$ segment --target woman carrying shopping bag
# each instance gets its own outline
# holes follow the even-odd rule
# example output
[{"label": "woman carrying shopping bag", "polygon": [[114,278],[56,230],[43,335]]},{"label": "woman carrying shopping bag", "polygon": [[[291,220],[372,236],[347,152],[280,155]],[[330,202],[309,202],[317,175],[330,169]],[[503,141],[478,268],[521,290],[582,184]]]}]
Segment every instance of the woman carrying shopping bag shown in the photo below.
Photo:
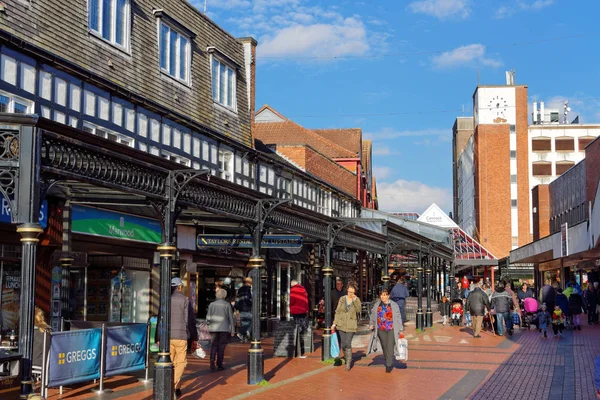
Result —
[{"label": "woman carrying shopping bag", "polygon": [[390,373],[393,368],[393,362],[395,353],[397,353],[397,348],[396,344],[403,329],[402,321],[399,306],[394,302],[389,300],[389,290],[384,288],[380,293],[380,301],[375,303],[370,314],[370,328],[373,332],[371,339],[372,342],[379,341],[380,345],[379,347],[376,342],[369,345],[369,351],[372,349],[382,348],[384,354],[386,369],[386,373]]},{"label": "woman carrying shopping bag", "polygon": [[361,311],[361,304],[360,300],[356,295],[357,288],[354,283],[350,282],[347,288],[347,295],[341,297],[336,308],[335,315],[335,319],[332,328],[337,329],[340,333],[341,340],[340,347],[343,349],[346,362],[346,369],[348,372],[351,368],[352,356],[352,339],[357,330],[358,324],[358,316]]}]

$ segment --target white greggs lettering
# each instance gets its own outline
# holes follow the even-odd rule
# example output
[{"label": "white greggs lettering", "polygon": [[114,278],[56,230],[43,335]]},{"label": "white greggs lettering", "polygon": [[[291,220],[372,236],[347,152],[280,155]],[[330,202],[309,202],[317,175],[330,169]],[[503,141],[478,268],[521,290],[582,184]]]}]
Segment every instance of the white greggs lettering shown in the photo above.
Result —
[{"label": "white greggs lettering", "polygon": [[86,350],[74,351],[65,353],[65,359],[67,363],[79,362],[83,361],[96,359],[96,349],[88,349]]},{"label": "white greggs lettering", "polygon": [[133,343],[129,344],[121,345],[118,346],[118,353],[119,355],[135,353],[141,352],[142,348],[142,344],[138,342],[139,343]]}]

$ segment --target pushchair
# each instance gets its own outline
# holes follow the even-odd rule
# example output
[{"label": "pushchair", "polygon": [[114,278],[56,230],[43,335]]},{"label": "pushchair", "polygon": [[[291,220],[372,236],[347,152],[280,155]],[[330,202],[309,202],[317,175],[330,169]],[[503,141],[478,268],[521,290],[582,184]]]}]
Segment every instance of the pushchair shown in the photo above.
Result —
[{"label": "pushchair", "polygon": [[455,325],[460,326],[462,322],[463,315],[464,313],[462,300],[458,299],[454,299],[452,303],[451,314],[451,326]]},{"label": "pushchair", "polygon": [[538,310],[538,303],[536,299],[532,298],[525,298],[523,301],[521,325],[524,328],[530,329],[531,325],[534,324],[534,320],[537,314]]}]

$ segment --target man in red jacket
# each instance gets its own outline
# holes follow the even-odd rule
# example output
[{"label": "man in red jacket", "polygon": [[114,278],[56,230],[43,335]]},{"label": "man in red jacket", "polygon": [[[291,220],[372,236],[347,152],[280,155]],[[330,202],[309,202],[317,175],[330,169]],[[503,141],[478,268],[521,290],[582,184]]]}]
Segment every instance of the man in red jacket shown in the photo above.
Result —
[{"label": "man in red jacket", "polygon": [[297,353],[300,358],[307,358],[304,354],[304,345],[303,334],[308,327],[308,320],[307,316],[308,310],[308,295],[306,289],[295,280],[291,280],[290,303],[290,313],[294,319],[295,323],[296,323],[297,335],[298,340],[296,342]]}]

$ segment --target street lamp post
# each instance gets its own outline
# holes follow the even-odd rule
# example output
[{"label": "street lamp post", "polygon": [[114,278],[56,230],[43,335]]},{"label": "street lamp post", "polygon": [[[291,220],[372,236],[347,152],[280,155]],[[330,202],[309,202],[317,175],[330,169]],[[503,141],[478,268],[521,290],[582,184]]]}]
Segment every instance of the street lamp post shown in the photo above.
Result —
[{"label": "street lamp post", "polygon": [[417,294],[418,298],[416,318],[416,328],[422,330],[424,329],[424,318],[422,305],[423,279],[423,271],[421,255],[421,251],[419,249],[419,264],[417,268]]},{"label": "street lamp post", "polygon": [[255,384],[259,383],[263,380],[264,366],[263,350],[261,346],[260,321],[261,297],[261,269],[264,265],[264,258],[257,254],[253,254],[248,263],[248,267],[251,268],[250,275],[252,279],[252,339],[250,348],[248,351],[248,384]]},{"label": "street lamp post", "polygon": [[429,328],[433,326],[433,321],[431,304],[432,294],[432,287],[431,280],[432,276],[431,263],[431,255],[427,256],[426,277],[426,287],[427,285],[426,298],[427,306],[425,316],[425,326]]}]

